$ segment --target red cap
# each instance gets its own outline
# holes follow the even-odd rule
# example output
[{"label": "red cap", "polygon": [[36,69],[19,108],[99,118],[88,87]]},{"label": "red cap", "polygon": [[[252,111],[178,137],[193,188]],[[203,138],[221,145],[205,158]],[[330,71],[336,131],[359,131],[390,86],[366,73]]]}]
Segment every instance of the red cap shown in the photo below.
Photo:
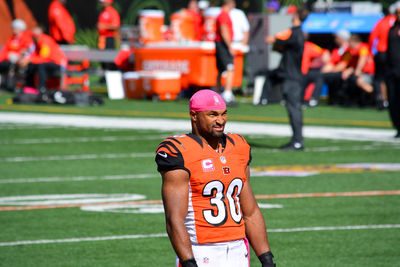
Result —
[{"label": "red cap", "polygon": [[113,4],[113,0],[99,0],[99,2],[106,3]]}]

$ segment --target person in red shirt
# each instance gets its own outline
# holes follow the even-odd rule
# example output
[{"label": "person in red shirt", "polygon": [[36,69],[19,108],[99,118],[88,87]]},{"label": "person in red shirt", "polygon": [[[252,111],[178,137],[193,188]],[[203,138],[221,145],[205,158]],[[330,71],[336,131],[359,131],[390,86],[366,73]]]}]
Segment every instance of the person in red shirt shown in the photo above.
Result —
[{"label": "person in red shirt", "polygon": [[[307,93],[306,90],[310,84],[313,84],[314,89],[311,97],[303,97],[309,107],[314,107],[318,105],[320,94],[321,89],[323,85],[323,78],[321,72],[321,68],[325,63],[329,61],[330,54],[328,50],[320,47],[314,43],[306,41],[304,45],[304,49],[303,53],[301,69],[304,76],[303,79],[303,87],[304,93]],[[307,40],[307,33],[306,38]]]},{"label": "person in red shirt", "polygon": [[204,21],[202,16],[201,16],[199,12],[199,8],[197,0],[190,0],[188,6],[187,11],[194,19],[194,26],[195,40],[197,41],[201,41],[204,33],[203,26]]},{"label": "person in red shirt", "polygon": [[0,51],[0,73],[7,73],[7,79],[5,85],[6,89],[12,90],[15,85],[15,74],[17,70],[19,64],[22,58],[28,53],[31,46],[33,42],[30,34],[26,31],[26,25],[24,21],[20,19],[17,19],[12,22],[11,26],[13,34],[7,41]]},{"label": "person in red shirt", "polygon": [[[373,78],[375,67],[373,59],[369,49],[368,44],[362,42],[358,34],[352,34],[349,44],[349,50],[345,54],[340,65],[344,65],[346,67],[342,72],[342,79],[344,83],[345,93],[345,100],[344,104],[352,104],[355,102],[361,105],[366,104],[366,93],[370,95],[373,91]],[[358,89],[361,89],[364,93],[360,93]]]},{"label": "person in red shirt", "polygon": [[217,91],[220,92],[221,90],[221,81],[222,73],[226,71],[226,84],[222,96],[226,103],[231,106],[236,104],[232,90],[234,74],[234,66],[233,61],[234,51],[231,45],[233,38],[233,27],[231,19],[229,15],[229,11],[235,7],[235,0],[224,0],[221,9],[221,11],[216,20],[216,29],[217,29],[215,42],[216,52],[216,61],[218,73],[217,80]]},{"label": "person in red shirt", "polygon": [[116,43],[116,39],[118,35],[118,31],[120,26],[120,17],[117,11],[113,7],[113,0],[99,0],[103,9],[98,18],[97,26],[99,37],[98,44],[98,48],[103,50],[104,49],[115,49]]},{"label": "person in red shirt", "polygon": [[48,10],[49,32],[51,37],[53,37],[56,42],[60,44],[70,44],[74,43],[74,35],[76,30],[74,22],[70,14],[65,6],[67,0],[53,0],[50,5]]},{"label": "person in red shirt", "polygon": [[29,86],[34,87],[34,75],[38,73],[38,87],[41,93],[46,92],[46,81],[49,73],[53,73],[59,71],[61,71],[67,67],[67,57],[52,37],[43,33],[43,29],[40,27],[35,27],[32,32],[35,48],[33,52],[21,62],[21,66],[28,66],[26,84]]},{"label": "person in red shirt", "polygon": [[328,104],[337,104],[341,102],[345,91],[343,82],[342,77],[342,71],[346,68],[346,64],[342,63],[342,59],[344,54],[348,51],[349,47],[349,42],[351,35],[349,31],[345,29],[341,29],[334,34],[336,46],[338,47],[332,50],[330,60],[321,70],[324,82],[329,88],[329,95]]},{"label": "person in red shirt", "polygon": [[376,23],[373,29],[370,34],[369,39],[369,43],[370,49],[374,57],[374,61],[376,66],[376,70],[374,78],[374,88],[376,91],[376,96],[379,110],[388,107],[387,94],[387,90],[385,82],[385,71],[387,63],[386,59],[386,55],[388,38],[389,30],[393,25],[396,19],[395,15],[389,14],[383,18]]}]

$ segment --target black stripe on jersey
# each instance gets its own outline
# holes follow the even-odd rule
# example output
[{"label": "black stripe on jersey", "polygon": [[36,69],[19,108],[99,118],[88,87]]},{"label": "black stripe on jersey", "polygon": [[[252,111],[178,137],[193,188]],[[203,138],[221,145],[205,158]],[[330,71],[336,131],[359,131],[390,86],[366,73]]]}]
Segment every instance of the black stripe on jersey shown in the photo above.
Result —
[{"label": "black stripe on jersey", "polygon": [[197,136],[191,133],[190,133],[186,135],[194,140],[203,148],[203,141]]},{"label": "black stripe on jersey", "polygon": [[242,135],[238,134],[237,134],[243,141],[243,142],[247,143],[245,139]]},{"label": "black stripe on jersey", "polygon": [[230,135],[225,135],[228,140],[234,145],[235,145],[235,144],[234,140],[230,137],[228,136]]},{"label": "black stripe on jersey", "polygon": [[181,148],[184,148],[183,144],[178,140],[177,139],[173,137],[170,137],[164,140],[170,140],[174,141],[180,145],[183,147]]},{"label": "black stripe on jersey", "polygon": [[252,160],[251,147],[249,150],[249,159],[247,165],[248,166],[249,166]]},{"label": "black stripe on jersey", "polygon": [[[190,172],[184,165],[184,160],[182,154],[177,148],[175,144],[170,141],[163,141],[159,146],[157,150],[157,153],[155,159],[156,162],[158,167],[157,169],[159,172],[164,171],[168,171],[180,169],[187,171],[190,176]],[[163,148],[167,150],[171,153],[170,155],[164,152],[165,154],[164,153],[158,151]],[[176,152],[173,152],[172,149],[176,150]]]},{"label": "black stripe on jersey", "polygon": [[[163,141],[159,146],[158,151],[161,148],[166,148],[172,155],[177,156],[182,156],[182,155],[179,149],[170,141]],[[170,147],[170,146],[177,151],[178,152],[173,152],[171,148]]]}]

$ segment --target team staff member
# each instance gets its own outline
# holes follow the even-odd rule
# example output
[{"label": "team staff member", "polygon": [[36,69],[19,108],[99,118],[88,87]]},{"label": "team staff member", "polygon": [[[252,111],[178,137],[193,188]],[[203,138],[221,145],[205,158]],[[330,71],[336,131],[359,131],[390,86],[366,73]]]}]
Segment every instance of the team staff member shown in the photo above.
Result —
[{"label": "team staff member", "polygon": [[346,68],[346,64],[341,61],[343,61],[343,57],[349,49],[349,41],[351,36],[350,32],[344,29],[341,29],[335,33],[335,42],[338,47],[332,50],[330,60],[322,69],[324,83],[326,83],[329,87],[329,104],[335,104],[341,101],[344,94],[342,75],[342,71]]},{"label": "team staff member", "polygon": [[190,267],[198,266],[217,267],[227,266],[238,267],[249,267],[249,254],[246,236],[250,242],[263,267],[271,267],[275,266],[268,242],[265,224],[262,214],[257,204],[249,182],[250,169],[249,165],[251,160],[250,147],[242,136],[237,134],[225,134],[224,129],[227,119],[227,111],[225,102],[219,94],[210,90],[201,90],[193,95],[189,105],[192,129],[192,133],[165,139],[159,146],[156,153],[156,161],[163,180],[162,187],[162,194],[166,220],[167,231],[173,247],[177,255],[177,266]]},{"label": "team staff member", "polygon": [[222,96],[228,105],[235,105],[235,99],[232,91],[234,75],[234,66],[233,59],[234,53],[233,49],[231,45],[233,40],[233,25],[229,13],[235,6],[235,0],[223,0],[223,5],[221,11],[216,20],[216,30],[217,28],[215,44],[216,48],[216,60],[218,73],[217,80],[217,91],[220,92],[221,90],[221,81],[222,73],[226,71],[226,82]]},{"label": "team staff member", "polygon": [[397,4],[395,11],[396,21],[392,28],[390,29],[388,39],[387,61],[388,63],[388,74],[386,82],[387,84],[388,90],[389,110],[391,119],[394,126],[397,131],[396,138],[400,138],[400,4]]},{"label": "team staff member", "polygon": [[[323,78],[321,72],[321,67],[326,64],[329,60],[330,55],[328,50],[322,48],[316,44],[310,41],[306,41],[304,45],[304,50],[302,60],[302,64],[301,68],[304,76],[303,85],[304,94],[310,84],[314,84],[314,89],[311,96],[309,100],[307,98],[308,106],[313,107],[317,106],[320,96],[321,89],[323,85]],[[305,34],[306,39],[308,38],[307,34]]]},{"label": "team staff member", "polygon": [[359,87],[368,93],[372,93],[373,89],[372,84],[372,77],[375,71],[375,67],[373,59],[367,44],[362,42],[359,35],[353,34],[350,39],[348,52],[343,56],[343,61],[346,67],[342,74],[343,79],[346,80],[353,74],[356,78],[356,82]]},{"label": "team staff member", "polygon": [[98,43],[98,48],[103,50],[104,49],[115,49],[116,43],[116,39],[118,35],[118,31],[120,26],[120,17],[117,11],[113,7],[113,0],[99,0],[103,9],[98,18],[97,28],[99,36]]},{"label": "team staff member", "polygon": [[74,43],[74,36],[76,31],[74,22],[70,14],[65,6],[67,0],[53,0],[50,5],[48,10],[49,30],[50,35],[57,43],[62,44],[70,44]]},{"label": "team staff member", "polygon": [[308,16],[308,10],[302,7],[293,14],[292,23],[292,28],[280,33],[275,36],[267,36],[265,40],[267,43],[274,44],[275,49],[282,53],[282,58],[278,70],[283,79],[283,97],[286,102],[286,107],[288,112],[293,135],[289,143],[281,147],[282,150],[303,150],[304,146],[302,130],[303,126],[303,118],[301,105],[302,103],[302,89],[303,75],[301,70],[301,66],[305,40],[301,27],[302,23]]},{"label": "team staff member", "polygon": [[31,35],[26,31],[26,25],[24,21],[20,19],[15,19],[11,24],[13,34],[7,41],[0,51],[0,73],[7,73],[7,84],[6,86],[8,90],[13,90],[15,85],[14,83],[16,70],[21,61],[23,57],[27,55],[32,44],[33,43]]},{"label": "team staff member", "polygon": [[38,86],[41,93],[44,93],[46,90],[46,81],[49,73],[59,71],[67,66],[67,58],[64,53],[54,39],[48,35],[44,34],[41,27],[35,27],[32,31],[35,49],[29,56],[23,59],[25,60],[20,64],[24,66],[28,65],[27,78],[27,85],[33,87],[34,87],[34,76],[37,72],[38,76]]},{"label": "team staff member", "polygon": [[383,108],[387,107],[387,90],[385,82],[385,71],[387,63],[386,58],[388,35],[390,29],[393,25],[396,19],[394,15],[390,13],[377,22],[369,36],[369,44],[371,53],[374,54],[374,60],[376,68],[375,72],[374,81],[374,87],[376,91],[376,96],[378,103],[378,108]]}]

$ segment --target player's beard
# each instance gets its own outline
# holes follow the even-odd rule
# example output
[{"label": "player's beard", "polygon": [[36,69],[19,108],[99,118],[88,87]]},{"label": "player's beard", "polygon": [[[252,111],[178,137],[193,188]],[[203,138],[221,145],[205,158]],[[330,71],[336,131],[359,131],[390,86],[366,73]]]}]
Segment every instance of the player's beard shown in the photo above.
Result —
[{"label": "player's beard", "polygon": [[218,138],[222,137],[224,135],[224,131],[216,131],[215,132],[214,127],[218,126],[219,127],[223,127],[223,129],[225,125],[220,125],[214,124],[211,126],[211,130],[210,132],[211,136]]}]

